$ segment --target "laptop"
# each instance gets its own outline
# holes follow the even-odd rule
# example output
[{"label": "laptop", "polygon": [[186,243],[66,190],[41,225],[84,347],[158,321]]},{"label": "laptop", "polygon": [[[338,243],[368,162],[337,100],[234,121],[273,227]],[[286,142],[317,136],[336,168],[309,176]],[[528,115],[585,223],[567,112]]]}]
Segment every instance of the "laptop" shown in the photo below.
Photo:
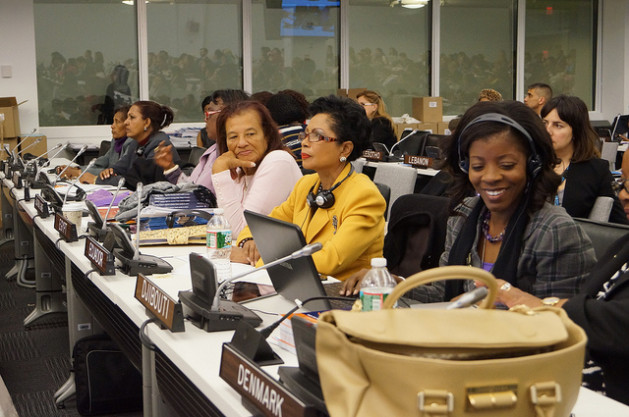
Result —
[{"label": "laptop", "polygon": [[[314,296],[339,296],[339,285],[323,285],[311,256],[304,256],[272,267],[267,270],[271,281],[277,293],[291,301],[298,299],[302,301]],[[268,263],[288,255],[304,247],[306,242],[300,227],[292,223],[285,222],[271,217],[245,210],[244,215],[263,261]],[[352,301],[342,301],[338,303],[334,300],[324,300],[311,301],[303,308],[310,311],[330,310],[332,308],[341,309],[351,309]]]},{"label": "laptop", "polygon": [[294,393],[303,401],[307,404],[311,405],[323,413],[328,414],[321,389],[316,357],[316,324],[296,316],[291,319],[296,352],[298,363],[298,367],[291,367],[283,366],[278,369],[280,380],[290,391]]}]

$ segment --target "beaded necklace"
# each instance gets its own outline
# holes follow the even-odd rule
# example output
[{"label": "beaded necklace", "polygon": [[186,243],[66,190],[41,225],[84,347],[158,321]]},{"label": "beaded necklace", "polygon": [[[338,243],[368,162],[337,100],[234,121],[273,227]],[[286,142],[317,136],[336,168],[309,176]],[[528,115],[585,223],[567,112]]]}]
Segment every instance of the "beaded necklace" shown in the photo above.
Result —
[{"label": "beaded necklace", "polygon": [[482,224],[481,228],[486,240],[491,243],[495,243],[502,242],[504,235],[504,229],[500,234],[496,236],[492,236],[489,232],[489,221],[491,217],[491,213],[488,209],[484,215]]}]

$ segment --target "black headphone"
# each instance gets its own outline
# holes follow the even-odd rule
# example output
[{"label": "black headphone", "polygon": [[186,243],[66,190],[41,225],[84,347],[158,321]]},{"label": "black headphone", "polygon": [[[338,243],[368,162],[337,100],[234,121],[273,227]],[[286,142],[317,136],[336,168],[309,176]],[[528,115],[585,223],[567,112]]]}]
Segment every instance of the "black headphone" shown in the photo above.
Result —
[{"label": "black headphone", "polygon": [[518,123],[516,121],[505,115],[497,113],[487,113],[472,120],[460,133],[458,141],[458,146],[459,166],[462,171],[467,174],[469,171],[469,160],[467,154],[464,158],[461,151],[461,143],[465,133],[470,127],[476,124],[486,122],[495,122],[507,125],[515,129],[523,135],[528,141],[531,153],[527,162],[527,171],[532,179],[536,177],[541,171],[543,165],[535,146],[534,142],[530,134]]},{"label": "black headphone", "polygon": [[309,207],[314,208],[318,208],[327,209],[332,207],[335,202],[335,198],[332,192],[345,181],[354,171],[354,167],[350,164],[350,170],[348,174],[340,181],[328,190],[324,190],[318,189],[316,196],[313,192],[314,188],[316,184],[312,186],[307,196],[307,203]]}]

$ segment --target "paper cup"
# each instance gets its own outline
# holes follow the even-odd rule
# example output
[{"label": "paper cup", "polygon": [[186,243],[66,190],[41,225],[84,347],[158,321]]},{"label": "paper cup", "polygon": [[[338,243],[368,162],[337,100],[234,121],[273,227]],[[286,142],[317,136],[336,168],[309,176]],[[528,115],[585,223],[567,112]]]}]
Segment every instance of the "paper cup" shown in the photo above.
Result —
[{"label": "paper cup", "polygon": [[83,209],[82,205],[74,204],[67,204],[63,206],[62,215],[72,223],[76,225],[78,232],[81,228]]}]

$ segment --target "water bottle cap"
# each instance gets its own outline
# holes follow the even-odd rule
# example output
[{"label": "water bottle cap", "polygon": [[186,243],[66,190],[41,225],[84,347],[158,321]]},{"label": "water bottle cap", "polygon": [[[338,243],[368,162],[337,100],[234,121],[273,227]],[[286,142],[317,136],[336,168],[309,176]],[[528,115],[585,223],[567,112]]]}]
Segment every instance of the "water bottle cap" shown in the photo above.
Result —
[{"label": "water bottle cap", "polygon": [[371,266],[374,267],[385,267],[387,266],[387,262],[386,258],[372,258],[371,261]]},{"label": "water bottle cap", "polygon": [[214,208],[213,210],[213,214],[216,215],[223,215],[224,213],[224,209],[222,208]]}]

